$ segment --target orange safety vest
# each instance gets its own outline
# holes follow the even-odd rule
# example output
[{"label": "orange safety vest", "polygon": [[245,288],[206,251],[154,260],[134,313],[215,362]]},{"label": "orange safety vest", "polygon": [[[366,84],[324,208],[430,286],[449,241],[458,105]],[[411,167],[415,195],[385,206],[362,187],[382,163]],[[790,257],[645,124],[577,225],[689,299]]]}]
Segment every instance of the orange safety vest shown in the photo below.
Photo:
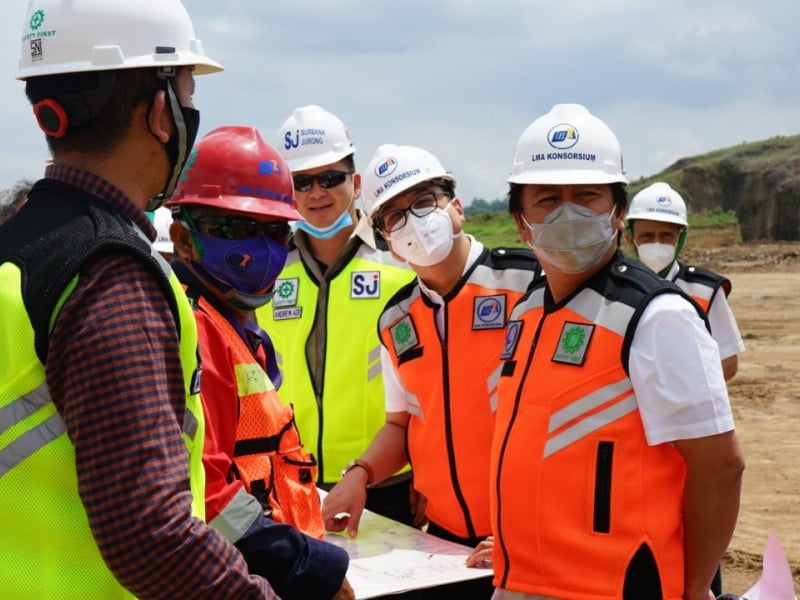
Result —
[{"label": "orange safety vest", "polygon": [[316,487],[316,460],[303,450],[291,405],[282,403],[273,385],[247,345],[229,321],[203,297],[196,298],[196,308],[207,314],[230,343],[230,352],[235,362],[239,407],[232,477],[242,481],[246,490],[260,502],[269,517],[277,521],[291,524],[300,530],[319,539],[324,536],[324,526],[321,515],[319,496]]},{"label": "orange safety vest", "polygon": [[683,592],[684,560],[682,501],[686,470],[684,459],[670,443],[648,446],[631,380],[627,374],[628,350],[638,319],[652,297],[662,293],[682,293],[643,267],[618,255],[614,262],[559,305],[555,305],[543,280],[512,310],[502,357],[504,361],[491,460],[491,514],[495,538],[493,559],[496,587],[545,596],[599,600],[638,598],[680,600]]},{"label": "orange safety vest", "polygon": [[535,259],[527,251],[499,249],[493,251],[485,250],[444,300],[444,338],[440,338],[435,321],[435,306],[421,292],[416,282],[403,289],[389,301],[379,321],[380,340],[388,350],[411,401],[408,410],[411,414],[407,430],[407,449],[414,476],[414,488],[427,498],[426,515],[438,525],[461,538],[483,537],[491,533],[488,499],[489,458],[500,366],[499,357],[505,335],[504,330],[510,309],[530,283],[538,269]]},{"label": "orange safety vest", "polygon": [[710,306],[719,290],[722,289],[726,296],[730,294],[732,287],[730,280],[711,271],[697,267],[678,261],[679,269],[673,281],[677,285],[694,299],[704,311],[708,312]]}]

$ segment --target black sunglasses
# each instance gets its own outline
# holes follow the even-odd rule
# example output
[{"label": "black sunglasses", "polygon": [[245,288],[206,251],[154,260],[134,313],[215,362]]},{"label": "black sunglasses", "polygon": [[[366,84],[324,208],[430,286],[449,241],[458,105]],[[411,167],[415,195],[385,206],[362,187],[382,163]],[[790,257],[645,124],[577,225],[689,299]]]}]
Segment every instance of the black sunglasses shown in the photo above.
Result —
[{"label": "black sunglasses", "polygon": [[295,191],[303,192],[307,192],[311,190],[315,181],[318,182],[319,186],[324,189],[328,189],[336,187],[344,183],[348,175],[352,175],[353,171],[327,170],[318,174],[312,175],[305,174],[293,175],[293,179]]},{"label": "black sunglasses", "polygon": [[200,232],[214,237],[231,240],[236,240],[260,237],[266,237],[283,244],[287,244],[291,231],[288,222],[261,222],[240,217],[226,216],[213,216],[209,215],[193,218],[194,223]]}]

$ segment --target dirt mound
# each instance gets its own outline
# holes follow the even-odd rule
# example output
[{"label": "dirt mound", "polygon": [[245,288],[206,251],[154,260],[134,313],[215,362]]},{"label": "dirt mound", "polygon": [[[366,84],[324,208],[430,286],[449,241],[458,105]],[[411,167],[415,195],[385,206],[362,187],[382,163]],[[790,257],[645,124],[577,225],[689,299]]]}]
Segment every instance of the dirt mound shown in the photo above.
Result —
[{"label": "dirt mound", "polygon": [[680,255],[681,260],[727,275],[732,273],[761,272],[783,272],[796,273],[800,272],[800,242],[764,242],[732,245],[717,247],[693,247],[687,241],[687,247],[683,249]]}]

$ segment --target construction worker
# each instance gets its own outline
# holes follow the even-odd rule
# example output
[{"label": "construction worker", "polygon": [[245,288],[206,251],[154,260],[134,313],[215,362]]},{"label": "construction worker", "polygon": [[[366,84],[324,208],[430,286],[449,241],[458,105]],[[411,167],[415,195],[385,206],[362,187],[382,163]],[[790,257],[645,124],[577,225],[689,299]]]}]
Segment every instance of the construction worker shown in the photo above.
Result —
[{"label": "construction worker", "polygon": [[[259,324],[270,334],[281,362],[283,374],[282,398],[293,403],[298,427],[306,447],[313,451],[318,461],[318,486],[328,491],[338,480],[350,460],[361,454],[384,421],[384,395],[377,328],[378,315],[389,298],[415,274],[393,259],[387,251],[378,248],[374,234],[355,205],[361,193],[361,176],[355,170],[354,148],[348,131],[340,119],[317,105],[298,107],[280,128],[278,147],[292,172],[298,209],[304,220],[298,222],[286,265],[276,283],[272,301],[257,311]],[[410,473],[401,465],[396,476],[368,491],[368,509],[404,523],[414,523],[410,503]]]},{"label": "construction worker", "polygon": [[677,259],[687,237],[688,224],[686,203],[679,193],[664,182],[657,182],[638,192],[633,198],[625,218],[627,239],[634,245],[639,260],[661,276],[675,283],[697,301],[707,314],[712,335],[719,347],[723,371],[726,382],[734,376],[738,368],[738,356],[745,348],[736,320],[727,300],[732,288],[730,280],[711,271],[687,264]]},{"label": "construction worker", "polygon": [[[489,457],[501,353],[508,312],[537,273],[536,261],[528,250],[489,249],[464,231],[465,216],[461,202],[455,195],[455,180],[432,153],[413,146],[384,145],[378,148],[364,174],[364,203],[373,227],[385,238],[392,253],[412,266],[418,277],[389,300],[379,320],[386,391],[386,422],[367,449],[352,462],[343,479],[323,500],[323,515],[327,529],[339,530],[347,528],[351,536],[356,535],[364,504],[365,490],[387,477],[408,460],[413,468],[415,489],[427,500],[428,533],[475,548],[491,533],[488,499]],[[491,593],[491,581],[487,577],[448,588],[449,597],[487,599]],[[442,591],[436,588],[423,597],[441,597]]]},{"label": "construction worker", "polygon": [[288,252],[289,220],[298,220],[290,171],[277,151],[264,142],[256,128],[231,126],[216,128],[198,142],[168,204],[177,215],[169,230],[178,259],[172,265],[192,304],[197,324],[203,376],[200,391],[206,425],[203,459],[206,475],[206,515],[209,523],[240,549],[251,571],[266,578],[283,600],[307,600],[354,597],[345,577],[349,557],[344,550],[321,540],[324,532],[315,480],[315,460],[302,449],[290,405],[281,403],[274,384],[280,377],[268,336],[254,323],[254,309],[268,302]]},{"label": "construction worker", "polygon": [[667,600],[711,600],[711,580],[736,524],[744,463],[735,432],[717,347],[706,328],[701,309],[683,292],[617,250],[627,202],[620,144],[609,127],[580,104],[559,104],[529,125],[518,140],[510,179],[509,207],[521,236],[532,248],[547,276],[534,284],[512,310],[505,339],[490,475],[495,599],[660,598]]},{"label": "construction worker", "polygon": [[222,69],[206,55],[180,0],[143,0],[131,3],[96,0],[33,0],[28,5],[22,36],[19,74],[54,159],[28,194],[28,200],[0,233],[0,474],[0,598],[275,598],[266,580],[250,574],[241,553],[216,530],[202,523],[204,478],[201,456],[204,422],[197,390],[196,329],[188,301],[166,262],[150,246],[156,232],[145,215],[171,194],[197,132],[199,114],[192,104],[193,76]]}]

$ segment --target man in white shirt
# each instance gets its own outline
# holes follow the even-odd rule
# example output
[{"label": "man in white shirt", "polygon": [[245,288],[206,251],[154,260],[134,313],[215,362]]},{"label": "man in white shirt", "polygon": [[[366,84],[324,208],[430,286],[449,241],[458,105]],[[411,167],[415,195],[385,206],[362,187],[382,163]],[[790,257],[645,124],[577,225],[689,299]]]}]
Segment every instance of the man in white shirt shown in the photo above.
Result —
[{"label": "man in white shirt", "polygon": [[685,243],[688,227],[686,203],[679,193],[664,182],[656,182],[637,193],[631,201],[626,218],[626,236],[636,249],[639,260],[662,277],[673,282],[695,299],[705,311],[709,320],[711,335],[718,344],[725,380],[730,380],[738,370],[738,356],[745,348],[736,320],[727,300],[732,287],[728,279],[711,271],[689,265],[677,258]]}]

